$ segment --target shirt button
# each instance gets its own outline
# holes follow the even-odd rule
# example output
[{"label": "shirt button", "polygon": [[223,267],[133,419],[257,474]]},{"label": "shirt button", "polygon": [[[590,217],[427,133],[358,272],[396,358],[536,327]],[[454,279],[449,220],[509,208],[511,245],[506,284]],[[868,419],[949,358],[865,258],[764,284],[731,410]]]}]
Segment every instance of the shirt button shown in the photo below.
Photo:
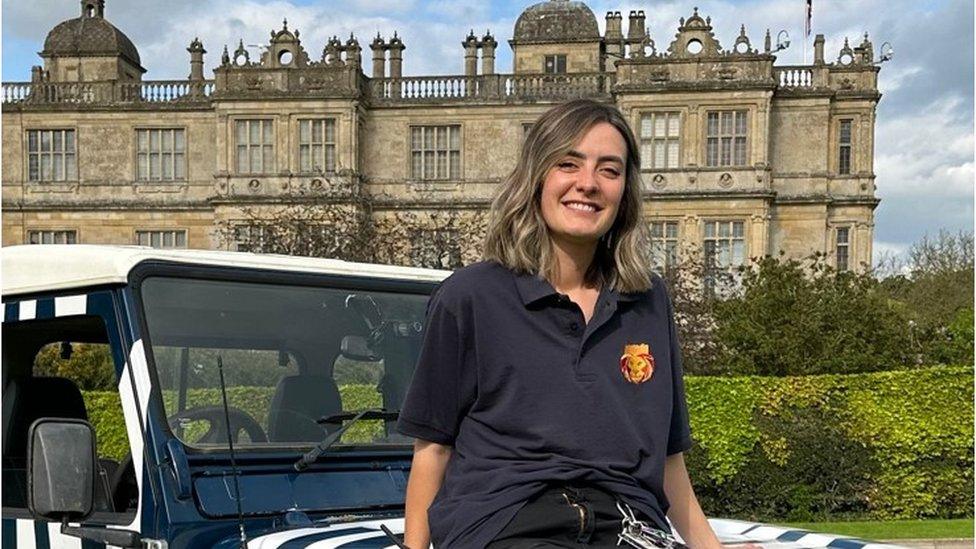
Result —
[{"label": "shirt button", "polygon": [[570,325],[570,329],[575,332],[576,331],[579,329],[579,324],[576,322],[572,322]]}]

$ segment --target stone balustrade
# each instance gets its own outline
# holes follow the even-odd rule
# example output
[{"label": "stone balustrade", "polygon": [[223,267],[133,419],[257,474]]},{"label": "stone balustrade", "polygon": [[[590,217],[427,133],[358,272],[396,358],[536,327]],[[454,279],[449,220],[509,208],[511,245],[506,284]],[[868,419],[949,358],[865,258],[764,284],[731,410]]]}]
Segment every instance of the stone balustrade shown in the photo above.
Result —
[{"label": "stone balustrade", "polygon": [[170,103],[207,103],[214,90],[214,81],[200,81],[175,80],[169,81],[115,82],[14,82],[2,84],[2,104],[7,105],[23,104],[32,105],[95,105],[148,103],[155,105]]},{"label": "stone balustrade", "polygon": [[[405,104],[486,101],[510,101],[558,100],[609,95],[616,75],[609,73],[569,73],[565,74],[496,74],[471,76],[457,75],[367,79],[369,83],[364,92],[373,103],[390,105]],[[159,80],[136,82],[7,82],[2,84],[2,105],[111,105],[115,104],[180,105],[199,105],[209,103],[217,90],[214,81]],[[790,90],[812,89],[826,86],[828,69],[814,66],[779,66],[773,68],[775,81],[779,89]]]},{"label": "stone balustrade", "polygon": [[822,85],[822,83],[816,82],[815,68],[808,66],[780,66],[774,68],[774,80],[779,88],[810,88]]}]

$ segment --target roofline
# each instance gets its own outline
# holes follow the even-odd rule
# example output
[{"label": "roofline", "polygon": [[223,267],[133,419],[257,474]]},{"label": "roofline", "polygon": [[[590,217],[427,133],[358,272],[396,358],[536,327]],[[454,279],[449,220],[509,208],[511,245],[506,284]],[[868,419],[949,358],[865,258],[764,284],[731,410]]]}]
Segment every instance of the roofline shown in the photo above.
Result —
[{"label": "roofline", "polygon": [[439,282],[450,275],[452,271],[354,262],[332,259],[210,250],[163,250],[140,246],[121,246],[69,244],[65,245],[23,245],[0,248],[0,279],[3,297],[116,284],[128,284],[131,271],[145,261],[159,260],[190,266],[217,266],[255,270],[366,277],[406,281]]}]

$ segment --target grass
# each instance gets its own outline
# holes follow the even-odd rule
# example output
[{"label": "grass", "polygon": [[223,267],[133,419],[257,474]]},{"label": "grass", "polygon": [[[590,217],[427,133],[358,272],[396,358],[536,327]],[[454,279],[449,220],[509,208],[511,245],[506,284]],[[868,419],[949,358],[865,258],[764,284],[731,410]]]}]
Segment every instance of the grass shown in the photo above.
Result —
[{"label": "grass", "polygon": [[974,538],[974,519],[968,519],[879,521],[831,522],[807,523],[784,523],[779,525],[819,532],[829,533],[874,540],[917,539],[956,538]]}]

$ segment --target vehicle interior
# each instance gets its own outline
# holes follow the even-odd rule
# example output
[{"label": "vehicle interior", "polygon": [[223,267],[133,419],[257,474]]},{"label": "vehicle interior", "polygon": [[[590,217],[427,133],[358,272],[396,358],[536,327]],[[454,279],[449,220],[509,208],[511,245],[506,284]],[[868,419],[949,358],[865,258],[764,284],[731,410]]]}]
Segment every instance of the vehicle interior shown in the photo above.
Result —
[{"label": "vehicle interior", "polygon": [[[342,289],[150,276],[142,283],[142,300],[154,362],[171,431],[188,445],[202,449],[227,446],[227,418],[223,417],[222,392],[227,392],[230,435],[236,447],[249,448],[314,445],[342,426],[342,420],[321,421],[328,416],[370,408],[398,409],[403,399],[419,350],[426,295],[354,291]],[[409,444],[413,441],[395,433],[392,419],[368,421],[344,434],[340,444]]]},{"label": "vehicle interior", "polygon": [[[117,391],[116,366],[111,358],[104,321],[99,316],[74,316],[53,319],[3,323],[2,369],[3,373],[2,503],[5,511],[27,509],[27,471],[28,431],[34,421],[43,417],[82,419],[94,423],[93,413],[101,413],[104,409],[94,410],[92,403],[83,398],[82,387],[89,387],[95,378],[99,380],[98,394],[108,396]],[[94,521],[116,522],[120,515],[133,515],[138,502],[138,490],[130,455],[120,450],[122,444],[110,452],[104,444],[98,443],[98,467],[95,490]],[[116,408],[109,411],[117,415],[117,421],[122,421],[122,410],[116,399]],[[124,423],[119,431],[125,437]]]}]

